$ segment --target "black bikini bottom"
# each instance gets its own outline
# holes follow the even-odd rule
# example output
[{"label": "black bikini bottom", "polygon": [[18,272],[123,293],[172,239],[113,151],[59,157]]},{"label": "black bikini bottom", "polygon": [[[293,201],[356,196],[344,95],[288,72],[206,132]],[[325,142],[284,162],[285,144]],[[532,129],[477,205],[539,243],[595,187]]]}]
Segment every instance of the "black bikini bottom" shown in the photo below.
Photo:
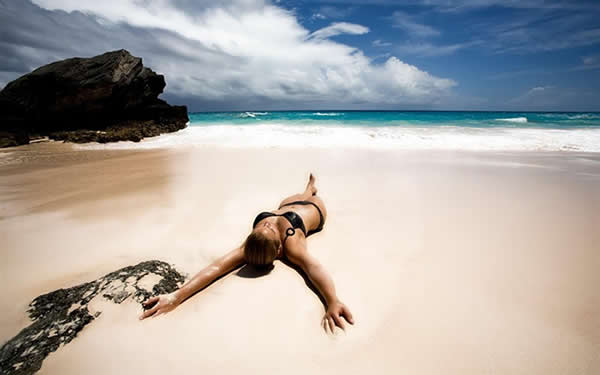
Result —
[{"label": "black bikini bottom", "polygon": [[318,212],[320,217],[320,221],[318,226],[316,229],[312,230],[307,233],[307,236],[311,236],[309,235],[319,232],[323,229],[324,223],[324,218],[322,212],[318,206],[318,205],[313,202],[307,201],[295,201],[280,206],[279,209],[286,206],[295,205],[312,205],[316,208]]}]

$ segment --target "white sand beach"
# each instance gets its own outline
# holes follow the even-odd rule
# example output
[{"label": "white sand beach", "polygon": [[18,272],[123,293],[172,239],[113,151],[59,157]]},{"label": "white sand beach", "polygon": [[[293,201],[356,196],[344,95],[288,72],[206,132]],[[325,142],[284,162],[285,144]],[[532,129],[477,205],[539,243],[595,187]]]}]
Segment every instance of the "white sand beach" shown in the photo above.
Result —
[{"label": "white sand beach", "polygon": [[324,307],[297,272],[278,261],[270,274],[252,279],[232,272],[166,315],[139,322],[141,306],[130,299],[118,305],[107,301],[93,307],[103,314],[44,360],[40,374],[196,373],[249,374],[367,374],[600,374],[600,153],[523,152],[383,151],[344,148],[284,149],[206,147],[150,150],[80,150],[58,143],[42,143],[0,151],[0,237],[2,241],[0,343],[5,343],[30,323],[26,311],[29,303],[40,294],[90,281],[125,266],[152,259],[164,260],[189,277],[244,239],[257,212],[274,208],[282,198],[302,190],[311,171],[330,212],[324,231],[308,238],[309,249],[333,276],[339,298],[352,310],[357,324],[328,336],[320,326]]}]

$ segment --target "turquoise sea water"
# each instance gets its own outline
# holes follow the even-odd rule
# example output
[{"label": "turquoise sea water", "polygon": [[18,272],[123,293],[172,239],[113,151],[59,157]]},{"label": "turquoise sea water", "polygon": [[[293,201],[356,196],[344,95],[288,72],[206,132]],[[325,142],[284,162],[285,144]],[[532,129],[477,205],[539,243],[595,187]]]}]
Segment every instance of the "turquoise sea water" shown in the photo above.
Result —
[{"label": "turquoise sea water", "polygon": [[361,148],[395,150],[456,150],[479,151],[539,151],[600,152],[600,113],[478,112],[393,112],[371,111],[257,111],[253,112],[227,112],[191,113],[189,126],[182,131],[147,139],[137,144],[121,143],[97,147],[110,148],[228,147],[241,148]]},{"label": "turquoise sea water", "polygon": [[480,128],[496,127],[501,128],[533,128],[556,129],[571,129],[600,128],[600,113],[516,112],[465,112],[385,111],[277,111],[273,112],[263,111],[254,112],[224,112],[190,113],[190,125],[195,126],[217,125],[224,124],[247,125],[284,124],[291,126],[314,125],[328,126],[395,127],[433,127],[446,126]]}]

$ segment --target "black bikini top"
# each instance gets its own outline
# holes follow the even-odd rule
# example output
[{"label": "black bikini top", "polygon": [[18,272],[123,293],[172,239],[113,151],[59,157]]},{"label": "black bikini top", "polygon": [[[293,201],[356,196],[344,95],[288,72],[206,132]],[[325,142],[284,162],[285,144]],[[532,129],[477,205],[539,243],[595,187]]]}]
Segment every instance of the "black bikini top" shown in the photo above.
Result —
[{"label": "black bikini top", "polygon": [[273,216],[281,216],[285,217],[292,226],[292,228],[288,228],[286,232],[286,237],[295,235],[295,229],[299,229],[306,235],[306,231],[305,226],[302,219],[299,215],[292,211],[289,211],[282,214],[275,214],[271,212],[260,212],[255,219],[253,225],[253,229],[262,219]]}]

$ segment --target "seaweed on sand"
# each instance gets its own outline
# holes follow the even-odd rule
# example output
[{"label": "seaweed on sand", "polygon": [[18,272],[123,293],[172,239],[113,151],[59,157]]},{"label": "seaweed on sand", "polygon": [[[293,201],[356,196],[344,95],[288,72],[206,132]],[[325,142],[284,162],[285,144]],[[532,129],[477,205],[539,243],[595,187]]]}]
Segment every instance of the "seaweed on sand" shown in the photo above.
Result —
[{"label": "seaweed on sand", "polygon": [[[57,290],[37,297],[29,305],[28,313],[33,323],[0,347],[0,374],[32,374],[41,368],[43,360],[52,352],[72,341],[83,328],[101,315],[101,311],[91,313],[88,309],[88,303],[97,296],[118,304],[130,298],[140,303],[151,296],[173,292],[184,280],[184,276],[165,262],[153,260],[122,268],[95,280],[69,288]],[[157,281],[148,291],[140,282],[146,275]]]}]

